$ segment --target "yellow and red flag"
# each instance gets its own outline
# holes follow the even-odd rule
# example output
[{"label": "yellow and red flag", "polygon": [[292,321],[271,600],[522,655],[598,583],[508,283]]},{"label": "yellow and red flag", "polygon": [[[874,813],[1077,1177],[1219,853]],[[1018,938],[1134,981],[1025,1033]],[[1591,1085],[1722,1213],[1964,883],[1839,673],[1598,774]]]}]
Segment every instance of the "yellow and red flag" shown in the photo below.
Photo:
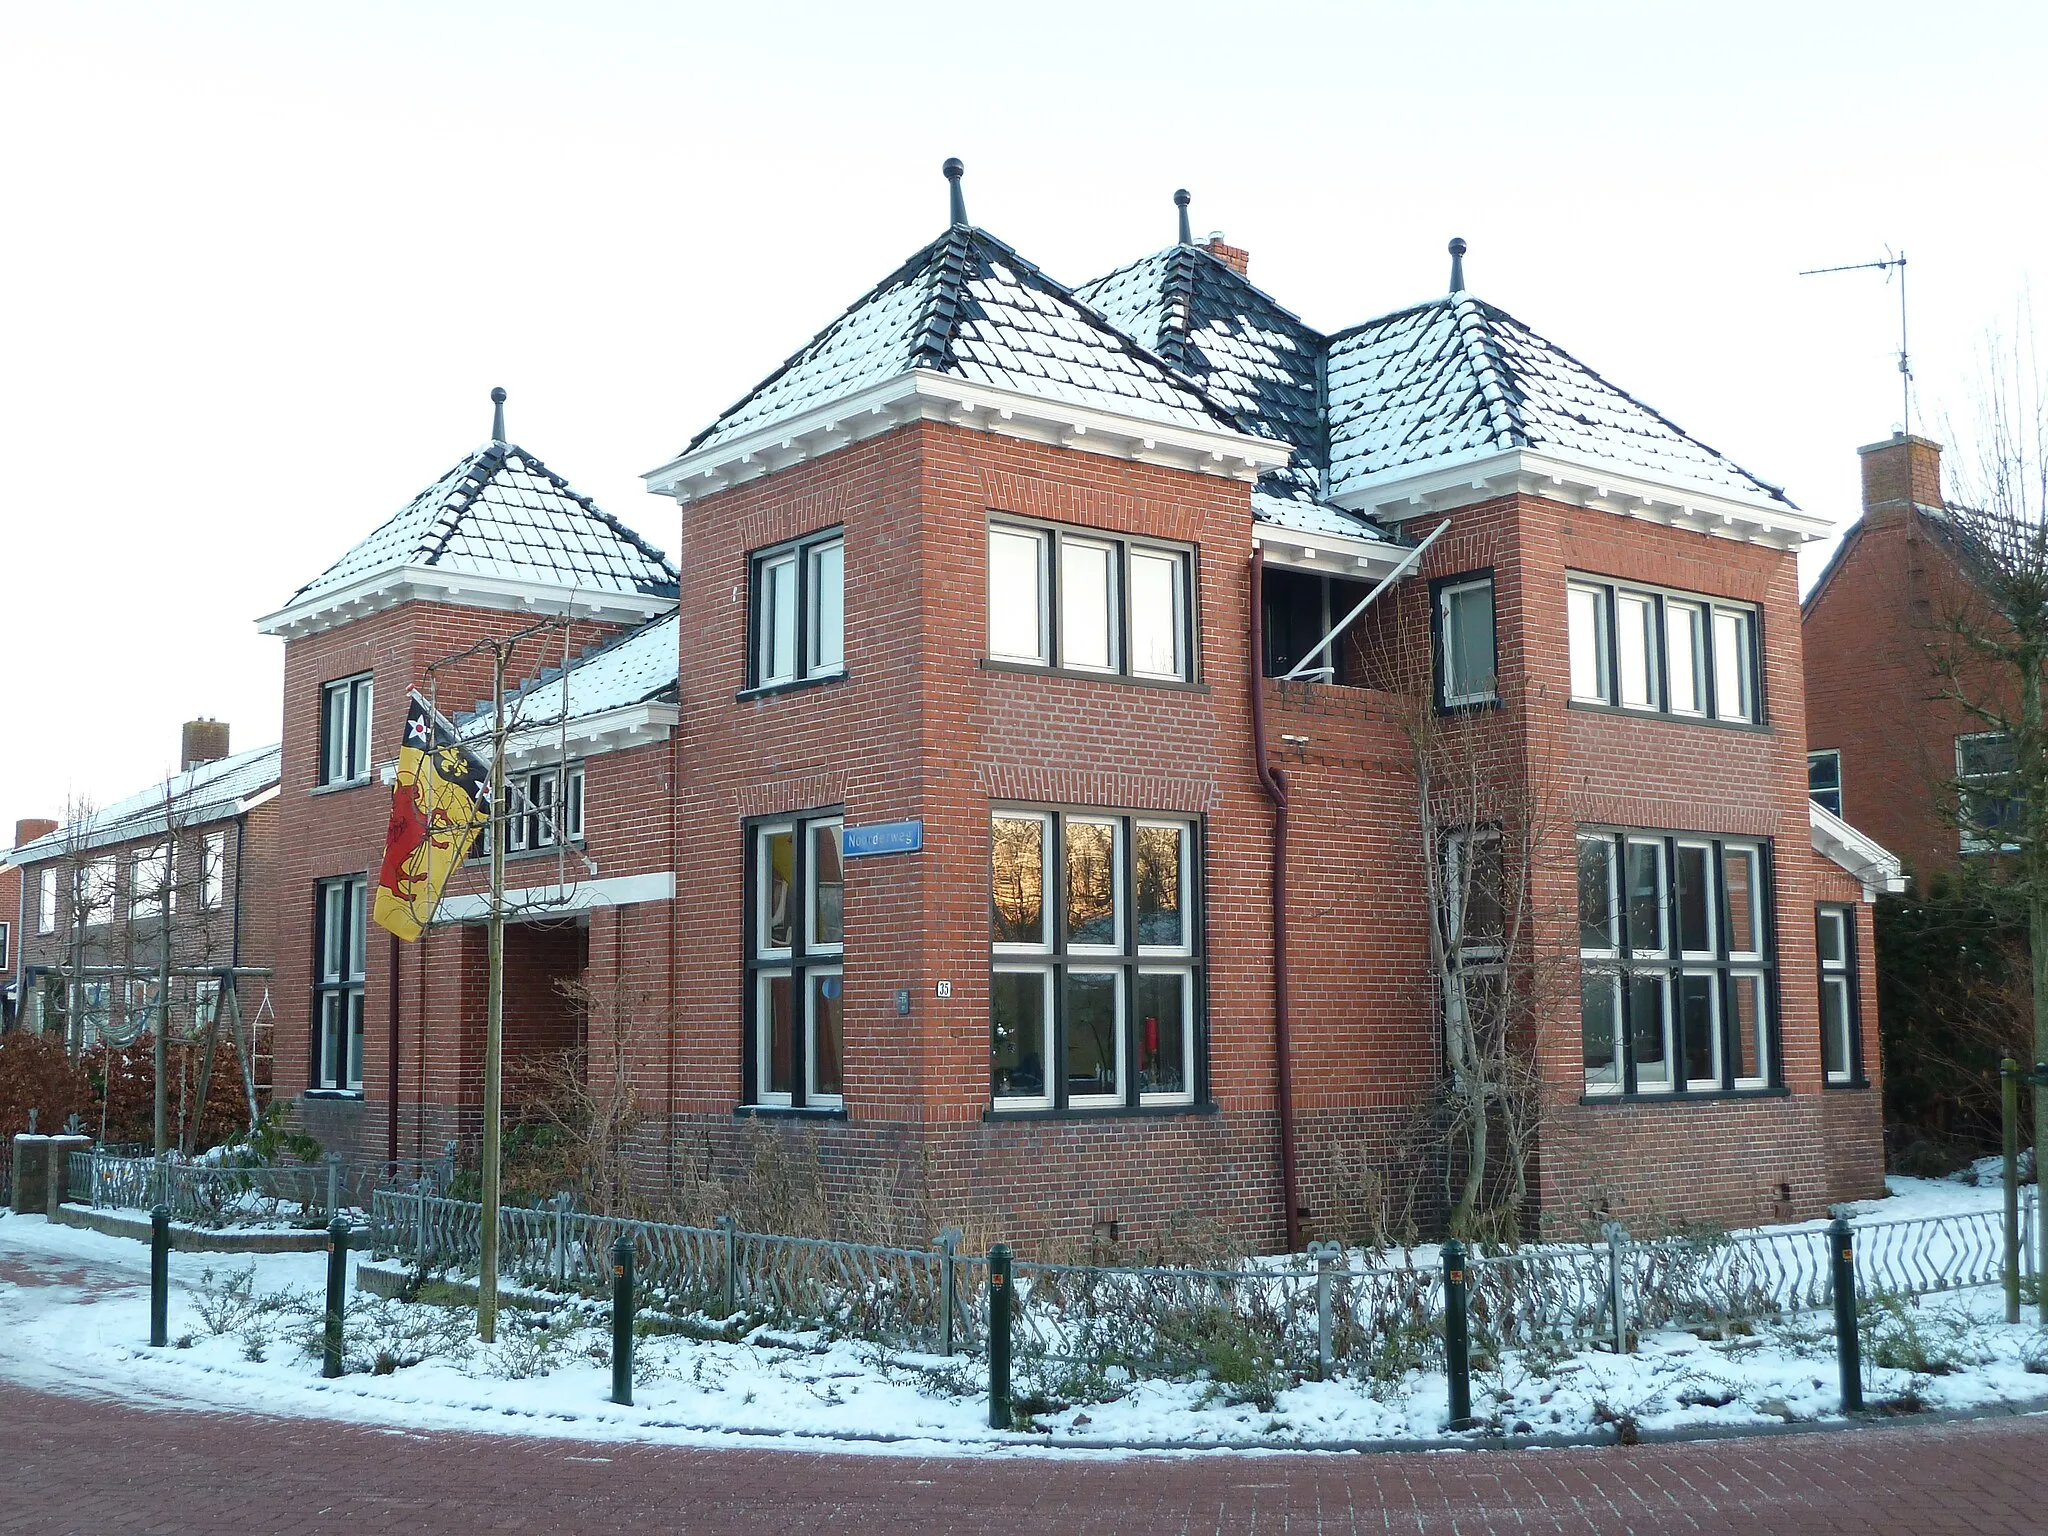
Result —
[{"label": "yellow and red flag", "polygon": [[490,816],[490,768],[456,740],[454,733],[416,691],[411,696],[399,757],[393,804],[373,909],[374,921],[403,940],[417,940],[434,913],[449,875],[464,861]]}]

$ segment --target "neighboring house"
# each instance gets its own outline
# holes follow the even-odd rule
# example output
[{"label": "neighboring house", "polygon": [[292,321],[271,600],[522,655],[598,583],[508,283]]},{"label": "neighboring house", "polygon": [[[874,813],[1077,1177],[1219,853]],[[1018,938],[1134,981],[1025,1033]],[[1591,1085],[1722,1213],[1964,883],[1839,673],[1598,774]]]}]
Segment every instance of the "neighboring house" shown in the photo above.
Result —
[{"label": "neighboring house", "polygon": [[[25,881],[21,871],[0,860],[0,1033],[15,1028],[19,1005],[20,949],[23,931]],[[50,820],[28,819],[16,822],[13,847],[17,848],[55,829],[58,824]]]},{"label": "neighboring house", "polygon": [[[188,969],[267,966],[272,954],[271,870],[276,856],[278,749],[272,746],[231,755],[227,724],[201,719],[181,728],[181,769],[169,778],[63,826],[47,823],[4,856],[8,874],[19,873],[24,905],[19,939],[20,995],[15,1027],[33,1032],[62,1031],[74,1049],[130,1041],[156,1017],[160,966]],[[170,981],[169,1007],[173,1033],[178,1037],[216,1017],[224,976],[179,975]],[[241,990],[245,1021],[256,1027],[265,987],[254,981]],[[96,968],[118,968],[124,975],[89,974]],[[252,1063],[263,1087],[261,1059]]]},{"label": "neighboring house", "polygon": [[[907,1191],[1028,1243],[1162,1228],[1188,1213],[1264,1245],[1368,1224],[1443,1064],[1404,711],[1412,701],[1481,750],[1502,783],[1538,783],[1560,820],[1539,864],[1536,946],[1570,975],[1539,1031],[1544,1117],[1530,1200],[1545,1224],[1808,1216],[1883,1187],[1869,898],[1897,877],[1884,849],[1808,802],[1795,552],[1823,523],[1453,280],[1448,295],[1333,334],[1315,331],[1249,283],[1243,251],[1187,239],[1075,291],[963,215],[646,478],[682,515],[673,567],[516,449],[494,441],[263,623],[287,640],[280,932],[303,936],[280,965],[281,1060],[322,1140],[410,1156],[478,1126],[484,977],[479,865],[462,872],[437,926],[413,951],[364,933],[360,890],[376,873],[403,696],[434,661],[548,615],[571,619],[568,674],[521,685],[507,879],[519,907],[507,941],[507,1071],[578,1043],[601,992],[636,1022],[628,1055],[652,1186],[707,1156],[730,1168],[752,1118],[798,1125],[839,1189]],[[438,673],[441,710],[480,733],[489,659],[471,655]],[[1332,646],[1322,640],[1384,578],[1400,576]]]},{"label": "neighboring house", "polygon": [[[1899,434],[1860,449],[1863,510],[1802,606],[1812,796],[1898,853],[1911,876],[1955,872],[1965,859],[1992,851],[1987,841],[1958,828],[1955,796],[1974,773],[1997,775],[2004,765],[2001,740],[1957,702],[1937,673],[1937,658],[1956,649],[1940,644],[1940,629],[1972,600],[1975,590],[1968,539],[1948,515],[1941,488],[1941,447],[1926,438]],[[1964,681],[1982,698],[1996,697],[1995,683],[1982,675]]]}]

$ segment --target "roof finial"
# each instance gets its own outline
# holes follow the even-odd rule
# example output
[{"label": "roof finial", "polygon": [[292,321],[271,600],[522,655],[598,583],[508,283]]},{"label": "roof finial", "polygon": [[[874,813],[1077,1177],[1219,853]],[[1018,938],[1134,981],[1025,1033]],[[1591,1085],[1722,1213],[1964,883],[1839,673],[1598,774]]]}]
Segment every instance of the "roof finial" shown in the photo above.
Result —
[{"label": "roof finial", "polygon": [[507,391],[502,387],[494,387],[490,394],[494,405],[494,416],[492,432],[492,441],[501,443],[506,441],[504,415],[504,403],[507,397]]},{"label": "roof finial", "polygon": [[1463,257],[1468,249],[1466,241],[1460,237],[1453,237],[1449,243],[1448,250],[1452,258],[1450,285],[1449,291],[1453,293],[1461,292],[1466,288],[1463,270]]},{"label": "roof finial", "polygon": [[966,227],[968,223],[961,180],[964,175],[964,164],[958,157],[949,157],[943,164],[943,173],[950,183],[950,221],[953,226]]},{"label": "roof finial", "polygon": [[1183,188],[1174,192],[1174,201],[1178,210],[1178,243],[1184,246],[1193,244],[1189,214],[1188,210],[1191,200],[1189,192]]}]

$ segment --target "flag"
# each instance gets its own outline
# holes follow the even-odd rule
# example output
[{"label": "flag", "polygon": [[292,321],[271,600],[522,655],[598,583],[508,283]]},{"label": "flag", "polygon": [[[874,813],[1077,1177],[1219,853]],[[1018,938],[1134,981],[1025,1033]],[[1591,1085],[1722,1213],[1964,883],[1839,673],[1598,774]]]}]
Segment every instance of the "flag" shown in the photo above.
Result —
[{"label": "flag", "polygon": [[454,732],[416,691],[410,697],[385,848],[373,909],[374,921],[403,940],[416,940],[432,917],[449,875],[464,861],[489,818],[490,768],[455,739]]}]

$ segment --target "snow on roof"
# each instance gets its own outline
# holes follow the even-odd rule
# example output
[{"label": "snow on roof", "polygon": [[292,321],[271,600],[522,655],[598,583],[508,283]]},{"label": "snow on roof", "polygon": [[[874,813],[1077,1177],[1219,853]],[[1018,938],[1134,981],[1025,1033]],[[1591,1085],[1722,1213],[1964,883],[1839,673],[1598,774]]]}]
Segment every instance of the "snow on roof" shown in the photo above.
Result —
[{"label": "snow on roof", "polygon": [[1085,407],[1184,428],[1241,430],[1233,414],[1007,245],[980,229],[956,226],[906,261],[685,447],[684,456],[735,439],[916,369]]},{"label": "snow on roof", "polygon": [[1753,476],[1499,309],[1462,292],[1383,317],[1330,338],[1326,367],[1330,443],[1327,493],[1335,498],[1368,476],[1488,452],[1532,448],[1605,465],[1657,482],[1748,500],[1792,506],[1781,489]]},{"label": "snow on roof", "polygon": [[[560,668],[550,668],[508,698],[508,710],[514,710],[521,730],[535,730],[564,720],[564,695],[569,723],[654,700],[673,700],[678,685],[680,617],[672,612],[618,636],[571,663],[566,685]],[[489,734],[493,724],[493,713],[487,701],[454,723],[465,739]]]},{"label": "snow on roof", "polygon": [[25,865],[76,852],[86,852],[166,832],[166,811],[183,828],[225,820],[235,815],[241,802],[279,783],[280,747],[275,744],[197,765],[112,804],[98,808],[77,825],[62,828],[7,852],[0,864]]},{"label": "snow on roof", "polygon": [[1193,245],[1175,245],[1082,286],[1075,292],[1163,359],[1201,383],[1212,397],[1239,415],[1246,430],[1293,444],[1315,465],[1324,458],[1324,425],[1317,395],[1323,338],[1210,251]]},{"label": "snow on roof", "polygon": [[348,587],[381,570],[424,566],[469,576],[505,578],[595,591],[673,597],[678,591],[677,570],[665,555],[578,493],[536,457],[516,445],[493,441],[477,449],[293,595],[287,609],[325,592]]}]

